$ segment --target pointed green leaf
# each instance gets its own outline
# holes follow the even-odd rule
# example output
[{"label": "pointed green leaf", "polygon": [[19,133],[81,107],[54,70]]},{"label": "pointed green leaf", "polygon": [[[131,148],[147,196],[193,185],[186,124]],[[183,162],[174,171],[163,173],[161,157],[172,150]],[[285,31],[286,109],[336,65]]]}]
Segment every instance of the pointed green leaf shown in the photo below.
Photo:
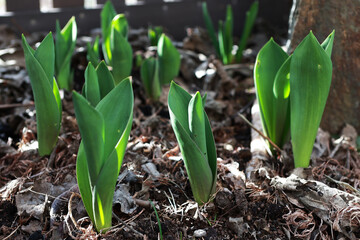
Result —
[{"label": "pointed green leaf", "polygon": [[94,66],[98,65],[100,57],[99,48],[99,36],[96,36],[95,40],[92,46],[90,43],[87,43],[87,60],[93,64]]},{"label": "pointed green leaf", "polygon": [[246,12],[246,16],[244,28],[238,45],[238,49],[236,55],[236,61],[237,63],[241,62],[243,51],[245,48],[252,29],[256,19],[258,13],[258,9],[259,3],[260,2],[256,1],[251,5],[250,9]]},{"label": "pointed green leaf", "polygon": [[61,102],[58,90],[53,78],[54,68],[54,45],[52,35],[50,32],[44,39],[36,51],[31,48],[22,34],[22,40],[25,58],[26,66],[30,79],[34,97],[36,111],[37,131],[37,136],[39,147],[39,152],[40,156],[47,155],[51,153],[57,141],[60,129],[61,117]]},{"label": "pointed green leaf", "polygon": [[160,81],[162,85],[167,84],[168,84],[178,75],[180,67],[180,55],[178,51],[174,46],[169,38],[164,34],[162,34],[159,40],[158,45],[157,54],[158,52],[159,71],[159,75]]},{"label": "pointed green leaf", "polygon": [[308,167],[313,146],[329,92],[332,74],[332,65],[330,57],[320,45],[311,31],[310,33],[299,45],[295,50],[291,59],[290,74],[290,86],[291,92],[290,96],[291,114],[291,134],[295,167]]},{"label": "pointed green leaf", "polygon": [[99,102],[101,100],[98,77],[94,67],[91,62],[89,63],[85,71],[85,78],[84,91],[87,101],[89,101],[92,106],[95,107]]},{"label": "pointed green leaf", "polygon": [[74,107],[75,113],[79,128],[80,133],[82,137],[82,144],[83,144],[87,162],[90,180],[90,186],[94,187],[96,183],[99,174],[103,166],[105,161],[104,156],[105,132],[104,119],[101,113],[96,110],[84,97],[74,91],[73,92],[73,97]]},{"label": "pointed green leaf", "polygon": [[227,64],[231,64],[232,60],[232,56],[233,40],[233,15],[231,5],[227,5],[226,19],[224,23],[223,38],[224,36],[224,45],[226,57],[226,60]]},{"label": "pointed green leaf", "polygon": [[101,15],[101,26],[103,39],[110,35],[111,23],[113,19],[116,15],[116,11],[113,5],[110,0],[108,0],[104,5],[100,15]]},{"label": "pointed green leaf", "polygon": [[114,28],[112,28],[111,36],[110,38],[111,58],[111,64],[110,64],[113,68],[113,73],[114,79],[116,84],[119,84],[122,80],[130,75],[132,68],[132,48],[129,42],[123,37],[122,33],[118,31]]},{"label": "pointed green leaf", "polygon": [[205,24],[207,30],[211,40],[215,48],[216,52],[218,56],[221,56],[219,45],[218,38],[216,35],[215,29],[212,21],[207,8],[207,3],[204,1],[202,4],[202,8],[203,16]]},{"label": "pointed green leaf", "polygon": [[202,104],[202,100],[201,96],[199,92],[197,92],[191,99],[189,102],[188,108],[188,112],[189,120],[188,118],[190,133],[191,131],[191,137],[195,142],[199,148],[206,158],[207,158],[206,140],[205,128],[205,124],[204,109]]},{"label": "pointed green leaf", "polygon": [[100,98],[103,99],[115,86],[114,78],[113,77],[107,66],[104,61],[101,61],[97,67],[96,70],[97,75],[98,79],[98,82],[100,90]]},{"label": "pointed green leaf", "polygon": [[260,113],[264,130],[267,136],[278,145],[282,147],[284,143],[288,140],[289,134],[289,107],[288,98],[275,97],[273,91],[273,87],[276,75],[279,69],[288,58],[288,55],[282,50],[280,46],[271,39],[259,52],[256,61],[254,69],[254,77],[257,96],[260,108]]},{"label": "pointed green leaf", "polygon": [[158,62],[155,58],[151,57],[150,57],[143,62],[140,72],[142,81],[146,92],[149,97],[154,100],[160,99],[159,98],[161,94],[161,88],[160,84],[158,66]]},{"label": "pointed green leaf", "polygon": [[74,16],[67,23],[64,28],[60,32],[60,25],[58,21],[56,23],[56,31],[55,54],[55,72],[57,83],[58,81],[59,88],[63,89],[70,90],[72,83],[72,75],[70,70],[71,58],[75,48],[77,35],[77,27]]}]

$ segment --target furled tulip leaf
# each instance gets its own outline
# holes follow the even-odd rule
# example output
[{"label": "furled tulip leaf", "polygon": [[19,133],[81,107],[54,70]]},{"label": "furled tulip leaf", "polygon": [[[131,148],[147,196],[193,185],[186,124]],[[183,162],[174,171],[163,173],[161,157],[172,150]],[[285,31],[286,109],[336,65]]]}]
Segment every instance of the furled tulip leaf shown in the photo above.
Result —
[{"label": "furled tulip leaf", "polygon": [[83,89],[83,95],[94,107],[98,104],[100,100],[106,96],[114,87],[114,82],[113,78],[104,61],[102,61],[95,70],[91,63],[89,63],[85,71],[85,83]]},{"label": "furled tulip leaf", "polygon": [[72,86],[73,77],[70,70],[71,58],[74,51],[76,42],[77,34],[77,27],[74,16],[72,17],[61,31],[59,21],[56,22],[56,31],[55,54],[55,73],[59,88],[63,89],[70,90]]},{"label": "furled tulip leaf", "polygon": [[87,60],[90,62],[95,66],[97,66],[99,62],[100,57],[99,48],[99,36],[96,36],[95,40],[93,45],[92,45],[89,43],[87,43]]},{"label": "furled tulip leaf", "polygon": [[241,62],[243,51],[245,48],[252,29],[256,19],[258,12],[259,1],[255,1],[251,6],[249,10],[246,12],[246,16],[244,28],[239,42],[237,52],[235,57],[237,63]]},{"label": "furled tulip leaf", "polygon": [[150,45],[153,46],[157,46],[159,40],[163,32],[163,28],[161,26],[157,26],[153,28],[149,28],[148,31],[148,37],[150,41]]},{"label": "furled tulip leaf", "polygon": [[98,66],[97,65],[96,72],[98,77],[100,90],[100,98],[103,99],[115,86],[114,78],[113,77],[107,66],[104,61],[101,61]]},{"label": "furled tulip leaf", "polygon": [[39,151],[40,157],[51,153],[57,141],[60,130],[62,112],[61,101],[57,84],[54,78],[54,65],[55,59],[54,44],[52,36],[50,32],[40,44],[37,50],[33,50],[28,44],[24,35],[22,35],[22,40],[25,58],[26,66],[30,79],[34,97],[36,111],[37,131],[37,136],[39,147]]},{"label": "furled tulip leaf", "polygon": [[107,55],[106,49],[105,44],[110,36],[111,32],[112,21],[116,15],[116,11],[113,5],[110,0],[108,0],[104,5],[100,15],[101,15],[101,27],[102,31],[103,43],[102,47],[104,55],[106,62],[109,62]]},{"label": "furled tulip leaf", "polygon": [[[281,97],[286,98],[289,96],[290,92],[290,71],[291,55],[283,64],[276,75],[273,89],[275,97]],[[321,45],[327,53],[330,57],[331,55],[334,37],[334,30],[324,41]]]},{"label": "furled tulip leaf", "polygon": [[289,132],[290,120],[289,98],[282,96],[275,96],[273,92],[273,88],[275,77],[283,63],[290,57],[282,50],[280,46],[270,39],[259,52],[256,61],[254,69],[254,77],[257,96],[259,104],[263,127],[266,134],[274,143],[281,147],[289,140],[290,134]]},{"label": "furled tulip leaf", "polygon": [[158,44],[157,53],[158,51],[159,71],[159,76],[160,82],[162,85],[170,83],[174,78],[178,75],[180,67],[180,55],[176,48],[174,46],[169,38],[164,34],[162,34],[159,40]]},{"label": "furled tulip leaf", "polygon": [[95,107],[98,103],[100,100],[100,93],[98,77],[94,67],[93,67],[92,63],[89,63],[85,71],[85,75],[84,94],[85,98],[89,101],[91,105]]},{"label": "furled tulip leaf", "polygon": [[112,31],[111,36],[111,40],[110,44],[111,48],[112,58],[110,62],[113,69],[112,71],[114,78],[116,84],[119,84],[122,80],[130,75],[132,67],[132,49],[130,44],[122,34],[113,28]]},{"label": "furled tulip leaf", "polygon": [[227,10],[225,22],[221,21],[222,20],[219,21],[218,40],[219,45],[220,55],[224,64],[230,64],[232,61],[232,56],[233,38],[232,33],[233,35],[233,18],[232,9],[230,5],[227,5]]},{"label": "furled tulip leaf", "polygon": [[[332,75],[332,63],[329,55],[320,45],[311,31],[310,33],[298,46],[295,50],[292,57],[290,67],[290,82],[291,130],[291,134],[295,167],[308,167],[314,143],[326,102],[329,93]],[[328,49],[332,48],[329,45]]]},{"label": "furled tulip leaf", "polygon": [[172,82],[169,93],[168,101],[170,117],[172,126],[179,144],[180,149],[182,154],[194,197],[199,204],[203,204],[207,202],[215,191],[216,183],[216,161],[217,161],[215,145],[209,121],[203,107],[203,100],[198,92],[193,97],[178,85]]},{"label": "furled tulip leaf", "polygon": [[124,14],[116,14],[110,23],[110,27],[106,33],[108,35],[103,35],[103,49],[105,61],[109,64],[112,60],[112,43],[110,43],[114,40],[111,38],[113,29],[119,33],[121,35],[127,40],[128,34],[128,23]]},{"label": "furled tulip leaf", "polygon": [[130,80],[128,77],[119,84],[101,100],[95,108],[88,103],[82,96],[74,92],[73,96],[75,111],[82,139],[79,149],[76,168],[78,183],[83,202],[91,220],[95,223],[96,229],[105,231],[111,226],[112,212],[112,201],[116,183],[125,151],[132,124],[133,106],[133,93]]},{"label": "furled tulip leaf", "polygon": [[156,59],[152,57],[145,60],[144,61],[141,67],[141,78],[144,85],[145,90],[147,94],[151,99],[155,100],[159,99],[159,98],[161,94],[161,87],[159,77],[158,63],[157,59]]},{"label": "furled tulip leaf", "polygon": [[219,45],[218,38],[216,34],[215,28],[212,21],[207,8],[207,4],[204,0],[204,2],[202,2],[202,8],[203,16],[206,28],[210,37],[211,41],[215,48],[216,52],[218,56],[221,56],[220,51]]}]

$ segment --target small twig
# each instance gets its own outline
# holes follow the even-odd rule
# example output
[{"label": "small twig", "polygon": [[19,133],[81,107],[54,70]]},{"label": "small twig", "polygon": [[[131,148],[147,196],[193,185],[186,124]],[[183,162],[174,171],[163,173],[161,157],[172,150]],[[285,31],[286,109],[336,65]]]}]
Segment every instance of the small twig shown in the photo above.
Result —
[{"label": "small twig", "polygon": [[11,236],[16,233],[16,232],[21,226],[21,224],[19,224],[14,231],[10,233],[7,237],[3,238],[3,240],[10,239]]},{"label": "small twig", "polygon": [[144,234],[143,234],[136,230],[131,226],[126,223],[126,222],[121,219],[113,212],[113,215],[117,220],[118,221],[123,225],[130,229],[132,231],[136,234],[142,237],[143,238],[144,238]]},{"label": "small twig", "polygon": [[0,105],[0,109],[16,108],[21,107],[27,107],[34,106],[34,105],[33,101],[32,103],[22,104],[23,103],[9,104],[2,104]]},{"label": "small twig", "polygon": [[72,199],[75,197],[77,197],[81,199],[81,198],[80,194],[79,194],[75,192],[73,192],[69,200],[68,209],[68,213],[75,227],[79,229],[80,227],[75,219],[72,214]]},{"label": "small twig", "polygon": [[350,191],[350,192],[358,197],[360,197],[360,191],[356,189],[349,184],[348,183],[336,180],[327,175],[324,175],[328,180],[341,186],[342,188],[347,190]]},{"label": "small twig", "polygon": [[275,149],[281,153],[282,151],[271,139],[266,136],[259,130],[249,121],[246,118],[243,114],[239,113],[237,114],[254,130],[261,136],[265,139],[269,141],[269,142]]}]

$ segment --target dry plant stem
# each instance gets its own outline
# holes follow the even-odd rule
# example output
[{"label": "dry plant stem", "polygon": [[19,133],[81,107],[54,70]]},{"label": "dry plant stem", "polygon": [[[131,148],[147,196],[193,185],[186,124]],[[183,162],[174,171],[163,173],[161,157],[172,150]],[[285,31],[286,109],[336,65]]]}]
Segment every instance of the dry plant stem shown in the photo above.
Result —
[{"label": "dry plant stem", "polygon": [[0,109],[16,108],[21,107],[29,107],[34,106],[34,105],[33,101],[32,103],[24,104],[18,103],[20,104],[2,104],[0,105]]},{"label": "dry plant stem", "polygon": [[258,129],[249,121],[246,118],[243,114],[239,113],[237,114],[254,130],[261,136],[265,139],[268,140],[271,145],[279,152],[283,151],[272,141],[271,140],[271,139],[266,136]]},{"label": "dry plant stem", "polygon": [[7,237],[3,238],[3,240],[11,239],[10,238],[11,236],[16,233],[16,231],[23,225],[19,224],[14,231],[10,233]]},{"label": "dry plant stem", "polygon": [[[341,232],[349,238],[352,239],[357,239],[353,233],[360,229],[360,221],[356,221],[356,219],[360,218],[360,198],[354,195],[335,188],[332,188],[321,182],[313,180],[308,180],[302,179],[293,174],[286,178],[279,177],[277,176],[271,179],[271,185],[277,189],[284,192],[288,197],[299,202],[314,213],[333,228],[337,231]],[[347,215],[346,213],[351,213]]]}]

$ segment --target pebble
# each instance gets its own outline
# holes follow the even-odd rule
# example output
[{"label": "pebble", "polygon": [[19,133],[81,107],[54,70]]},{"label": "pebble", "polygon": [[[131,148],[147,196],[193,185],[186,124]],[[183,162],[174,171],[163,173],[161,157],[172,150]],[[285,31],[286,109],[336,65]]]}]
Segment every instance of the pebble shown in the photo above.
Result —
[{"label": "pebble", "polygon": [[194,237],[198,238],[203,237],[207,236],[206,235],[206,231],[202,229],[197,229],[199,230],[195,230],[194,233]]}]

